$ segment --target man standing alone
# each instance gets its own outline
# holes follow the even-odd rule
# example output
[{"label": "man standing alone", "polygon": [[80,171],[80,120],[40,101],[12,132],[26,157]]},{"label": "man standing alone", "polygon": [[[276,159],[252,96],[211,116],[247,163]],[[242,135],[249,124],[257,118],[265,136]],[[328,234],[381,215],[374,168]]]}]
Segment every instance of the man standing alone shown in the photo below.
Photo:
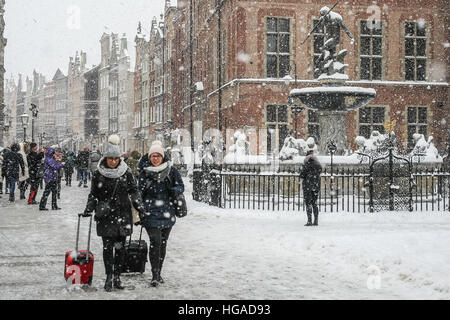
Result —
[{"label": "man standing alone", "polygon": [[[317,204],[317,201],[320,190],[320,176],[322,169],[322,167],[316,156],[314,156],[314,149],[309,149],[304,160],[304,165],[302,170],[300,176],[303,180],[303,184],[304,200],[306,204],[306,208],[308,221],[304,226],[318,226],[318,216],[319,212]],[[312,213],[314,213],[314,223],[312,223]]]}]

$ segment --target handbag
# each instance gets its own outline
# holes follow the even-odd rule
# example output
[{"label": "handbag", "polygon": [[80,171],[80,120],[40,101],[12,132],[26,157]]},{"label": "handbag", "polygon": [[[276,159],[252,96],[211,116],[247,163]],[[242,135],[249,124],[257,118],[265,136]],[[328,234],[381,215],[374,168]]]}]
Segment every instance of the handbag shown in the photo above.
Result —
[{"label": "handbag", "polygon": [[185,198],[183,194],[180,194],[175,200],[175,215],[180,218],[185,217],[187,214],[187,206]]},{"label": "handbag", "polygon": [[96,221],[100,220],[106,216],[111,212],[111,209],[110,200],[112,200],[115,194],[119,181],[119,179],[117,179],[114,190],[109,200],[103,201],[98,201],[95,210],[95,219]]}]

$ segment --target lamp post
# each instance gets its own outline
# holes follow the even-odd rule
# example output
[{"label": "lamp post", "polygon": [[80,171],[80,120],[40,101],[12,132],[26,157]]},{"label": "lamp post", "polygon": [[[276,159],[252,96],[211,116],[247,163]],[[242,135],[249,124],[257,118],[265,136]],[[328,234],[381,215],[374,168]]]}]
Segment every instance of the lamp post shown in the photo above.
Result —
[{"label": "lamp post", "polygon": [[42,148],[46,133],[44,132],[43,132],[39,134],[39,147]]},{"label": "lamp post", "polygon": [[32,142],[34,142],[34,122],[38,115],[39,109],[35,104],[31,103],[31,106],[29,110],[32,112]]},{"label": "lamp post", "polygon": [[297,80],[298,78],[297,73],[297,69],[296,64],[294,60],[290,60],[290,66],[288,67],[291,67],[291,63],[295,64],[294,65],[294,69],[295,83],[295,88],[299,87],[297,85]]},{"label": "lamp post", "polygon": [[305,108],[299,105],[296,105],[292,97],[289,97],[288,99],[288,103],[291,109],[291,111],[294,116],[294,127],[295,137],[297,140],[298,136],[297,127],[298,118],[298,114],[300,114],[304,109]]},{"label": "lamp post", "polygon": [[25,143],[26,139],[26,129],[28,125],[28,123],[29,115],[27,113],[23,113],[25,114],[20,115],[21,122],[24,130],[24,136],[23,140]]},{"label": "lamp post", "polygon": [[333,212],[333,205],[334,187],[333,166],[333,156],[337,149],[337,147],[334,140],[330,140],[327,144],[327,147],[331,155],[331,181],[330,186],[331,204],[331,212]]}]

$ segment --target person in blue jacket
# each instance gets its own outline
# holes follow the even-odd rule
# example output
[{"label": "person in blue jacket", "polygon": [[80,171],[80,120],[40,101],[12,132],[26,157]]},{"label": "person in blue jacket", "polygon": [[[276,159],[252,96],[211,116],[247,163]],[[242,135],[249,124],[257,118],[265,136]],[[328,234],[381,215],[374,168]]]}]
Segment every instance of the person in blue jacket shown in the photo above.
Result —
[{"label": "person in blue jacket", "polygon": [[150,242],[150,246],[149,255],[152,273],[151,286],[155,287],[164,282],[161,276],[161,271],[166,253],[167,242],[172,228],[176,221],[174,201],[178,196],[184,192],[184,185],[180,174],[176,168],[171,165],[170,161],[164,157],[164,150],[160,141],[154,141],[151,146],[147,158],[141,158],[141,168],[138,180],[138,187],[140,191],[144,205],[145,210],[145,214],[140,213],[140,222],[146,230],[149,236]]},{"label": "person in blue jacket", "polygon": [[45,152],[44,168],[45,166],[44,179],[46,184],[44,192],[39,204],[39,211],[49,211],[46,207],[48,196],[52,193],[52,210],[58,210],[62,209],[57,205],[57,187],[59,175],[59,170],[64,167],[65,163],[64,162],[60,163],[56,160],[57,155],[55,153],[55,149],[51,148],[47,148]]}]

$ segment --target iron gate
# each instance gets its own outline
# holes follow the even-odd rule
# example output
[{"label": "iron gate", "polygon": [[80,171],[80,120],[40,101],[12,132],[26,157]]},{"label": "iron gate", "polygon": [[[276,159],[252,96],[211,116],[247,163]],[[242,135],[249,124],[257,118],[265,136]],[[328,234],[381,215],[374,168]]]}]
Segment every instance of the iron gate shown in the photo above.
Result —
[{"label": "iron gate", "polygon": [[370,164],[369,191],[370,194],[369,207],[370,212],[387,210],[392,211],[413,211],[413,204],[412,192],[414,185],[414,180],[412,174],[412,165],[411,160],[394,154],[393,148],[389,148],[387,155],[376,158]]}]

